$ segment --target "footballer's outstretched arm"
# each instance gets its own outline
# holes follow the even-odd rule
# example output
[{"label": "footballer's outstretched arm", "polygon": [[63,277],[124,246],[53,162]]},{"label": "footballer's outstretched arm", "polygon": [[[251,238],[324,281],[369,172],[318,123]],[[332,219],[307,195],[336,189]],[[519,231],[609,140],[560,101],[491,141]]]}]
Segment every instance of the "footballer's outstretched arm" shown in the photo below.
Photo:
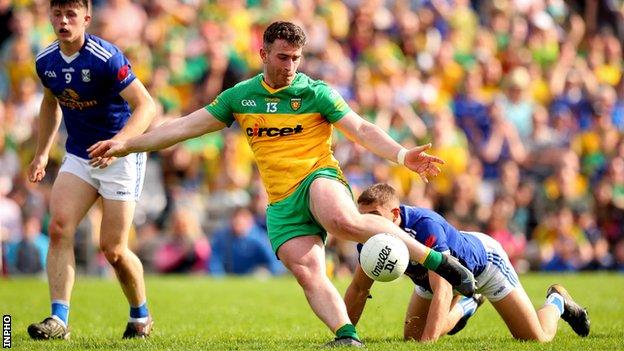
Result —
[{"label": "footballer's outstretched arm", "polygon": [[31,182],[39,182],[45,177],[45,170],[48,160],[48,156],[58,129],[62,119],[62,112],[57,100],[51,90],[44,88],[44,94],[40,109],[38,126],[37,147],[35,155],[28,169],[28,177]]},{"label": "footballer's outstretched arm", "polygon": [[160,150],[168,147],[182,141],[208,133],[223,129],[227,125],[219,120],[203,108],[188,115],[163,124],[147,133],[132,138],[128,140],[109,140],[101,141],[91,146],[88,150],[89,156],[93,161],[99,158],[113,157],[114,156],[121,157],[130,153]]},{"label": "footballer's outstretched arm", "polygon": [[419,174],[425,183],[428,176],[435,176],[440,173],[440,169],[435,165],[445,163],[440,158],[427,154],[425,151],[431,147],[431,143],[406,150],[379,127],[375,124],[371,123],[360,117],[357,113],[350,111],[343,117],[333,124],[351,140],[358,143],[377,155],[386,159],[403,164],[411,170]]},{"label": "footballer's outstretched arm", "polygon": [[370,289],[374,282],[374,280],[367,276],[362,269],[360,265],[358,265],[351,282],[345,293],[344,299],[350,321],[354,326],[358,323],[370,293]]},{"label": "footballer's outstretched arm", "polygon": [[[156,107],[151,97],[141,82],[136,78],[125,88],[120,92],[120,96],[130,105],[132,113],[124,127],[111,139],[115,140],[125,140],[141,134],[149,127],[156,113]],[[90,166],[104,168],[110,164],[116,157],[101,157],[90,160]]]}]

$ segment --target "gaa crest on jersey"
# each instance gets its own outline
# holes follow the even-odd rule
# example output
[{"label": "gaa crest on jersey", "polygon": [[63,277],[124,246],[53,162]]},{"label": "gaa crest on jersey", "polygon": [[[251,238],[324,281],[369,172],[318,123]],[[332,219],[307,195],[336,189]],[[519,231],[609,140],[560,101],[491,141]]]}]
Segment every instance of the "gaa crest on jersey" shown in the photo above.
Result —
[{"label": "gaa crest on jersey", "polygon": [[90,70],[88,69],[82,69],[82,81],[85,82],[90,82],[91,80],[90,74]]},{"label": "gaa crest on jersey", "polygon": [[291,98],[290,101],[290,106],[292,109],[292,110],[296,111],[301,107],[302,99],[300,98]]}]

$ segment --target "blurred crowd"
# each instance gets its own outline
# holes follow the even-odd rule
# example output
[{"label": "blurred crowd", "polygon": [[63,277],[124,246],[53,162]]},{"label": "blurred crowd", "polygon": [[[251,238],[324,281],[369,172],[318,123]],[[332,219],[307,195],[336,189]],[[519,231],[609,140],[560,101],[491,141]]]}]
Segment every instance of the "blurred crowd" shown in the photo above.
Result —
[{"label": "blurred crowd", "polygon": [[[624,270],[624,79],[622,75],[624,32],[624,0],[597,0],[193,0],[93,0],[93,22],[89,31],[119,46],[128,56],[136,73],[159,105],[158,121],[178,117],[212,101],[223,90],[261,71],[259,55],[263,29],[274,20],[291,20],[301,25],[309,36],[301,71],[334,87],[360,115],[380,126],[406,147],[432,141],[432,153],[446,160],[442,174],[426,184],[405,168],[383,161],[336,133],[334,151],[356,195],[374,182],[387,182],[398,188],[405,203],[435,209],[461,230],[485,232],[500,241],[518,270],[568,271],[607,269]],[[144,190],[136,214],[130,245],[144,263],[147,272],[190,272],[216,274],[282,274],[284,269],[271,250],[266,237],[265,209],[268,201],[244,135],[235,126],[223,132],[194,139],[150,156]],[[35,55],[55,39],[48,17],[48,0],[0,0],[0,231],[3,271],[9,274],[42,272],[45,268],[49,191],[64,151],[65,132],[61,129],[43,184],[31,185],[23,174],[35,150],[38,112],[43,93],[34,68]],[[78,271],[89,274],[111,274],[98,248],[99,208],[95,205],[76,233],[75,253]],[[357,260],[355,245],[328,238],[328,258],[331,274],[349,274]]]}]

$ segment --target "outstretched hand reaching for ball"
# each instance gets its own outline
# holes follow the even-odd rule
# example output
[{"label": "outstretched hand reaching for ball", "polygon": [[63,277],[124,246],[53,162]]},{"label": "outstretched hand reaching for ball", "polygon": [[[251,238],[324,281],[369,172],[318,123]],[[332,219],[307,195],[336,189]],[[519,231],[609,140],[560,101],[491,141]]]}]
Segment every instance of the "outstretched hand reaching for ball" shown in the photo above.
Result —
[{"label": "outstretched hand reaching for ball", "polygon": [[404,165],[409,169],[417,173],[425,183],[428,183],[428,177],[438,175],[441,171],[436,164],[444,164],[443,160],[435,156],[427,154],[425,151],[431,148],[432,144],[430,143],[424,145],[415,147],[408,150],[405,154]]}]

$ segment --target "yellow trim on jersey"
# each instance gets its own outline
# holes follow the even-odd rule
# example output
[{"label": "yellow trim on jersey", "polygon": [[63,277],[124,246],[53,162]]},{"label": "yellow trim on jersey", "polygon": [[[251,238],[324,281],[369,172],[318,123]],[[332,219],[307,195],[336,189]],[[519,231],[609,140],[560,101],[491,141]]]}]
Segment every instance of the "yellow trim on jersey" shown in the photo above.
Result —
[{"label": "yellow trim on jersey", "polygon": [[269,93],[274,94],[283,90],[289,87],[291,86],[289,85],[279,88],[276,89],[271,87],[265,82],[263,78],[261,78],[261,84]]},{"label": "yellow trim on jersey", "polygon": [[333,156],[331,148],[331,139],[333,126],[319,113],[285,114],[235,113],[234,118],[239,122],[241,129],[254,153],[258,168],[269,196],[269,202],[273,203],[285,198],[295,191],[301,182],[311,173],[318,169],[330,167],[339,170],[338,162]]}]

